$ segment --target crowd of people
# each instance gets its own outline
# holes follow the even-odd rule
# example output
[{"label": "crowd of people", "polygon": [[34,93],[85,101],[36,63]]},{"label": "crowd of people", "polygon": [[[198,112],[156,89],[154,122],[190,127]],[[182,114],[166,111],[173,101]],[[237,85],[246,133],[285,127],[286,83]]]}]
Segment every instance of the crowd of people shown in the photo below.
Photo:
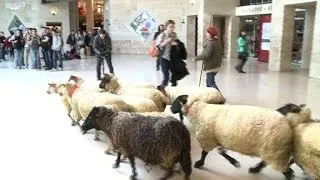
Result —
[{"label": "crowd of people", "polygon": [[82,54],[87,55],[95,55],[93,47],[93,41],[95,36],[97,35],[97,31],[90,29],[86,32],[78,30],[76,34],[72,30],[66,41],[69,46],[70,51],[64,51],[64,41],[61,33],[58,29],[54,28],[45,28],[41,34],[38,32],[36,28],[28,28],[24,30],[18,29],[14,32],[10,31],[10,36],[6,37],[4,32],[0,32],[0,62],[8,60],[13,60],[16,69],[33,69],[42,70],[59,71],[63,70],[63,60],[80,59]]}]

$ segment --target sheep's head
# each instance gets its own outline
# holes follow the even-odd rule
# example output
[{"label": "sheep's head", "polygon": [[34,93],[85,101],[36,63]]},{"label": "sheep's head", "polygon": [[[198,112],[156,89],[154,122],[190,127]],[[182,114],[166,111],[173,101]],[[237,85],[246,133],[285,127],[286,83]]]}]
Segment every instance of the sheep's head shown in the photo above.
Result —
[{"label": "sheep's head", "polygon": [[77,84],[83,81],[83,80],[80,76],[70,75],[68,82],[73,82]]},{"label": "sheep's head", "polygon": [[65,95],[72,97],[73,93],[80,87],[76,84],[72,83],[64,83],[63,85],[62,83],[58,89],[58,94],[61,96],[67,96]]},{"label": "sheep's head", "polygon": [[301,109],[305,107],[307,105],[303,104],[299,106],[295,104],[291,103],[289,103],[283,106],[276,110],[279,112],[283,115],[287,115],[289,113],[300,113]]},{"label": "sheep's head", "polygon": [[165,96],[167,96],[167,92],[165,90],[166,86],[164,85],[161,85],[157,86],[157,89],[162,92]]},{"label": "sheep's head", "polygon": [[107,106],[97,106],[99,107],[94,107],[91,111],[88,116],[85,120],[81,127],[81,128],[84,134],[85,133],[90,130],[92,129],[101,130],[98,123],[97,122],[105,120],[111,120],[111,118],[116,112],[115,113],[115,109],[106,107]]},{"label": "sheep's head", "polygon": [[307,107],[304,104],[299,106],[300,110],[299,111],[297,110],[290,112],[287,113],[286,116],[290,122],[293,126],[296,126],[302,123],[313,122],[311,109]]},{"label": "sheep's head", "polygon": [[45,91],[49,94],[51,94],[58,93],[58,89],[60,88],[62,84],[60,83],[48,83],[48,87],[49,86],[47,91]]},{"label": "sheep's head", "polygon": [[177,97],[172,104],[170,108],[173,114],[179,113],[183,111],[182,110],[183,106],[187,103],[188,99],[189,96],[187,95],[181,95]]},{"label": "sheep's head", "polygon": [[107,74],[103,74],[101,77],[101,81],[99,85],[99,86],[101,89],[105,89],[107,85],[108,84],[109,84],[112,77],[111,75]]},{"label": "sheep's head", "polygon": [[101,81],[99,85],[99,88],[103,89],[108,92],[113,93],[115,93],[120,86],[120,84],[118,80],[114,75],[104,74],[102,77]]}]

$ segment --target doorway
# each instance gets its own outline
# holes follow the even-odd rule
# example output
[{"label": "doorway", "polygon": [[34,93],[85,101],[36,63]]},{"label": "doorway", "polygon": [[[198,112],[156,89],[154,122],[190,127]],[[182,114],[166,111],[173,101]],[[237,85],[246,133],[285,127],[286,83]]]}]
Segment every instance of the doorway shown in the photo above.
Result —
[{"label": "doorway", "polygon": [[[226,53],[225,50],[226,50],[225,47],[225,43],[226,45],[225,41],[226,37],[225,31],[226,17],[224,16],[219,16],[213,15],[212,18],[212,24],[218,28],[220,35],[220,41],[223,49],[222,53],[224,57]],[[208,24],[207,26],[209,26]]]}]

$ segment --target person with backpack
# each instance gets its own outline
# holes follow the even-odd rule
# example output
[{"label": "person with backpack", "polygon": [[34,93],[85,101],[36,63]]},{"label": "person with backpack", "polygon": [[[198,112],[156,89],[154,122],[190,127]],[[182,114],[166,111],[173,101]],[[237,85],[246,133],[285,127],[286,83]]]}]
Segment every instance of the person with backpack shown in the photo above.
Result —
[{"label": "person with backpack", "polygon": [[[153,41],[156,41],[157,37],[165,30],[165,28],[163,24],[161,24],[158,26],[158,30],[155,34],[153,38]],[[155,57],[157,58],[156,61],[156,70],[159,71],[160,69],[160,61],[161,57],[159,56]],[[156,48],[155,45],[154,48]],[[154,43],[153,44],[154,46]]]},{"label": "person with backpack", "polygon": [[219,70],[222,63],[222,52],[223,52],[221,43],[218,37],[219,33],[218,29],[214,26],[211,25],[207,30],[206,35],[207,40],[204,44],[202,53],[200,55],[196,56],[194,60],[196,61],[201,60],[203,60],[203,69],[206,73],[206,83],[207,87],[212,87],[218,90],[219,92],[219,90],[216,84],[215,77],[217,74]]}]

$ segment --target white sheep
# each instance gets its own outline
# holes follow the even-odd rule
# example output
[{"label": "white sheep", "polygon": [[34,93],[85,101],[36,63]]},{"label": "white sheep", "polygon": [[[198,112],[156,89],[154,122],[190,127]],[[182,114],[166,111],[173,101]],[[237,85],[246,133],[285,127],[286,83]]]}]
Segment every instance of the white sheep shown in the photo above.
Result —
[{"label": "white sheep", "polygon": [[[316,180],[320,180],[320,123],[315,121],[311,117],[311,110],[303,105],[298,106],[293,104],[288,104],[288,105],[278,109],[281,114],[286,115],[289,119],[292,126],[293,126],[294,138],[293,160],[290,163],[294,162],[303,169],[306,173],[312,177],[316,178]],[[304,118],[298,118],[302,116]],[[299,116],[296,114],[299,113]]]},{"label": "white sheep", "polygon": [[294,129],[294,150],[293,152],[294,162],[298,165],[309,175],[317,180],[319,180],[320,178],[320,123],[318,122],[307,122],[309,123],[304,123],[297,125]]},{"label": "white sheep", "polygon": [[224,104],[226,101],[225,97],[216,89],[214,88],[204,87],[184,86],[180,86],[174,87],[161,85],[157,87],[157,89],[164,93],[165,96],[169,98],[170,102],[173,103],[174,101],[178,96],[186,94],[187,95],[197,97],[203,102],[210,104]]},{"label": "white sheep", "polygon": [[163,93],[156,89],[148,88],[128,88],[121,86],[117,80],[110,78],[112,79],[106,80],[102,80],[99,86],[102,90],[103,89],[108,92],[119,95],[126,95],[133,96],[142,97],[150,99],[156,104],[160,111],[164,111],[166,105],[170,104],[170,102],[169,100]]},{"label": "white sheep", "polygon": [[259,157],[264,161],[248,171],[253,173],[258,172],[268,164],[274,169],[283,173],[286,177],[286,179],[291,179],[293,172],[289,167],[289,162],[293,148],[293,132],[290,124],[286,117],[277,111],[259,107],[242,105],[225,105],[207,104],[199,101],[199,98],[191,98],[187,95],[183,95],[178,97],[172,105],[171,109],[173,113],[182,112],[188,117],[191,123],[196,128],[196,136],[201,147],[203,149],[201,159],[195,163],[195,167],[199,168],[204,165],[204,161],[209,151],[210,151],[217,147],[221,147],[230,150],[246,155]]},{"label": "white sheep", "polygon": [[129,82],[125,82],[119,79],[114,75],[113,74],[109,74],[105,73],[107,74],[103,74],[101,78],[101,82],[107,83],[111,81],[116,84],[120,84],[118,85],[125,88],[148,88],[155,89],[157,88],[153,85],[149,83],[143,82],[135,82],[131,81]]}]

